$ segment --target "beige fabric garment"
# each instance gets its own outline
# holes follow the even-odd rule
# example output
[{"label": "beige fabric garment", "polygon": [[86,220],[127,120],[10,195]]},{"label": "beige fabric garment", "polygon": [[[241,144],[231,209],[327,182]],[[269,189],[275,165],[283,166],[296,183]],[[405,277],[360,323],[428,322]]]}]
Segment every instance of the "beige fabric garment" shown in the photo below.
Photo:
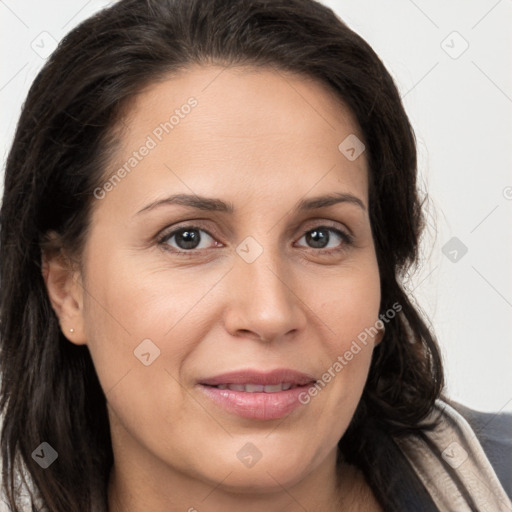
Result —
[{"label": "beige fabric garment", "polygon": [[441,414],[441,421],[435,430],[425,433],[432,445],[415,436],[394,440],[398,445],[415,470],[418,476],[427,489],[440,512],[476,512],[465,495],[468,494],[478,512],[512,512],[512,505],[474,432],[464,417],[443,400],[437,400],[435,409],[426,420],[433,419],[434,415]]}]

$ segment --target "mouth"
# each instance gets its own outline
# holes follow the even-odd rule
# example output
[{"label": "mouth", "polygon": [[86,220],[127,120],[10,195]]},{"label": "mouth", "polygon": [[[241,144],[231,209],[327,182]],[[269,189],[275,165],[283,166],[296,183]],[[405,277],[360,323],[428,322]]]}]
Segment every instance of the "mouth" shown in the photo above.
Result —
[{"label": "mouth", "polygon": [[218,407],[231,414],[246,418],[257,420],[269,420],[283,418],[301,405],[300,396],[316,383],[316,379],[310,375],[290,369],[279,369],[269,372],[263,372],[251,370],[236,371],[201,380],[198,384],[203,393]]},{"label": "mouth", "polygon": [[296,388],[301,386],[287,382],[288,383],[270,384],[266,385],[258,384],[222,384],[214,386],[210,386],[219,389],[228,389],[234,391],[240,391],[250,393],[274,393]]}]

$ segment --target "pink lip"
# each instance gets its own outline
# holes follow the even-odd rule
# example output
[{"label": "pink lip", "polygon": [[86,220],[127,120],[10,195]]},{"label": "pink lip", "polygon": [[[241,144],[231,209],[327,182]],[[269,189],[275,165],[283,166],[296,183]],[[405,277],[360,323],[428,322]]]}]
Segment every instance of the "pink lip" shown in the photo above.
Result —
[{"label": "pink lip", "polygon": [[[315,378],[309,375],[289,369],[279,369],[269,372],[264,372],[253,370],[243,370],[231,372],[209,378],[201,379],[199,383],[200,389],[216,404],[229,412],[245,418],[264,420],[278,419],[287,415],[300,406],[299,396],[303,393],[307,392],[308,388],[316,382]],[[216,388],[217,385],[242,384],[276,385],[280,383],[291,383],[294,387],[290,389],[276,392],[250,392]]]}]

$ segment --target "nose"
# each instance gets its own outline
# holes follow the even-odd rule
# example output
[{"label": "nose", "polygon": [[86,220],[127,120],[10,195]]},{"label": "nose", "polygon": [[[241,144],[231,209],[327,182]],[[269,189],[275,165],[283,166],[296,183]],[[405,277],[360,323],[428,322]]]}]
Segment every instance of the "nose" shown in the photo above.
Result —
[{"label": "nose", "polygon": [[303,292],[300,288],[289,264],[279,252],[264,251],[254,262],[248,263],[241,258],[237,257],[234,267],[229,274],[229,286],[231,291],[224,313],[224,321],[225,327],[230,334],[237,337],[249,337],[260,341],[271,342],[290,337],[304,329],[306,322],[305,305],[301,296]]}]

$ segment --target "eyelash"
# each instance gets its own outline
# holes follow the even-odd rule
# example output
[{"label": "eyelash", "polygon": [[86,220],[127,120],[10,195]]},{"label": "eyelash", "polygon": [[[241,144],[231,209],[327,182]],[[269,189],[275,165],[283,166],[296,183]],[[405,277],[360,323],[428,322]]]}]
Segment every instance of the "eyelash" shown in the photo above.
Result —
[{"label": "eyelash", "polygon": [[[157,238],[157,243],[162,249],[177,255],[187,257],[196,256],[198,251],[206,250],[204,249],[200,249],[178,250],[174,248],[171,249],[168,243],[169,239],[181,232],[189,230],[195,230],[204,232],[214,240],[216,240],[207,230],[196,225],[185,225],[171,231],[163,233],[162,235]],[[350,246],[354,245],[354,236],[346,232],[332,226],[322,225],[318,225],[304,232],[299,240],[303,238],[307,233],[310,233],[316,230],[329,231],[335,233],[342,241],[341,246],[333,249],[316,249],[312,247],[307,247],[311,250],[315,252],[328,255],[332,255],[346,251]]]}]

